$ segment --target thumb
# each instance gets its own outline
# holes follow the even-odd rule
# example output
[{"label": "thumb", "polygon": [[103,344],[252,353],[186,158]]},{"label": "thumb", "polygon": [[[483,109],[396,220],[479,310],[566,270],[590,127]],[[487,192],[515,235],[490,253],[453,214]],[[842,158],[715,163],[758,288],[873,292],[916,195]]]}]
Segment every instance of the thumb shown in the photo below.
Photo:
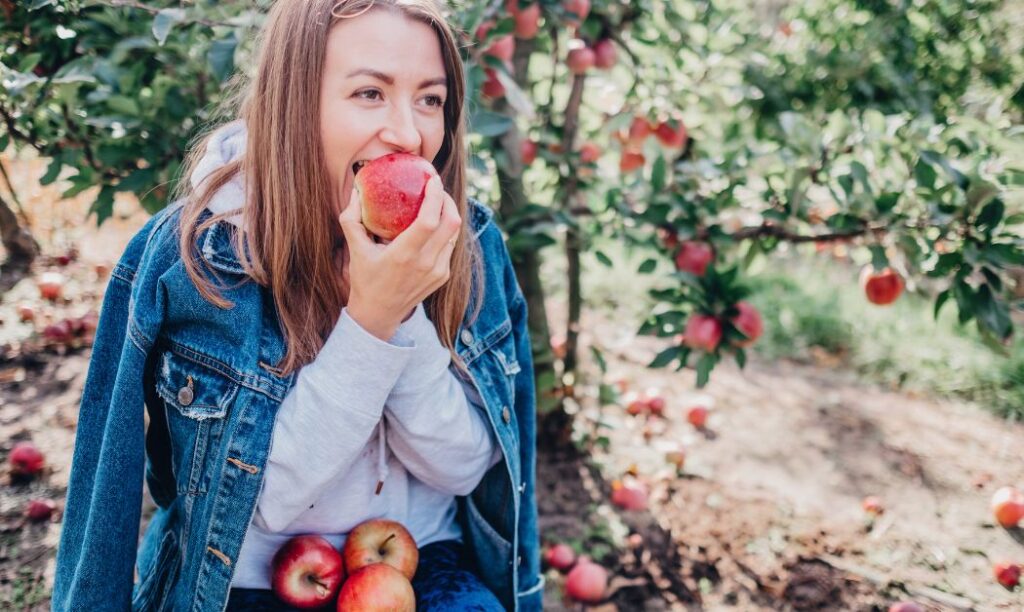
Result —
[{"label": "thumb", "polygon": [[350,250],[364,251],[373,244],[364,225],[361,220],[361,202],[357,190],[353,188],[349,202],[338,218]]}]

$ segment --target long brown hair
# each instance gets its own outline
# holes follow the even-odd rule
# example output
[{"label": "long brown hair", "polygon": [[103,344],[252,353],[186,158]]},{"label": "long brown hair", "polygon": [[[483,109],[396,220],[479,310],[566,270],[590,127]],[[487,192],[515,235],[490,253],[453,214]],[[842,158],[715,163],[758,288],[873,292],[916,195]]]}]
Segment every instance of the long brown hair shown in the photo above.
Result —
[{"label": "long brown hair", "polygon": [[[181,217],[180,249],[186,270],[203,296],[223,309],[233,306],[199,267],[205,264],[196,245],[198,234],[233,213],[218,213],[200,224],[199,219],[215,192],[241,173],[244,178],[246,196],[242,214],[244,231],[237,232],[234,247],[249,277],[271,290],[288,351],[276,367],[283,374],[291,373],[313,360],[338,320],[349,291],[341,281],[341,262],[334,247],[344,242],[333,203],[318,121],[321,81],[329,31],[339,20],[355,17],[369,10],[391,10],[430,26],[438,36],[447,78],[447,95],[443,106],[444,140],[434,162],[447,192],[452,195],[464,224],[452,256],[449,280],[424,302],[442,344],[448,348],[458,368],[466,368],[454,349],[455,335],[472,301],[476,305],[470,319],[475,319],[482,305],[483,277],[482,255],[473,234],[465,187],[464,74],[455,37],[434,0],[278,0],[271,9],[262,29],[255,76],[235,84],[235,94],[227,98],[221,118],[243,120],[248,132],[245,156],[214,171],[194,190],[189,179],[207,148],[213,126],[194,144],[185,161],[176,196],[186,201]],[[477,299],[471,300],[472,287],[477,287]]]}]

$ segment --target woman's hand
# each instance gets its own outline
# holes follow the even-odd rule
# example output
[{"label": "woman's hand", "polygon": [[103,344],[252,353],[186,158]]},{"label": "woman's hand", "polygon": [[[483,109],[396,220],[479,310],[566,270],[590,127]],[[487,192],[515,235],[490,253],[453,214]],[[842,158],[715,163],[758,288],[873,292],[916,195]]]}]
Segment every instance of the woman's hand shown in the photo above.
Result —
[{"label": "woman's hand", "polygon": [[462,223],[453,198],[444,191],[439,176],[434,176],[427,184],[424,199],[417,217],[410,226],[392,241],[386,244],[376,243],[361,222],[361,205],[357,191],[353,189],[349,204],[339,216],[348,251],[345,265],[349,289],[348,315],[370,333],[384,340],[389,339],[420,302],[449,280],[451,258]]}]

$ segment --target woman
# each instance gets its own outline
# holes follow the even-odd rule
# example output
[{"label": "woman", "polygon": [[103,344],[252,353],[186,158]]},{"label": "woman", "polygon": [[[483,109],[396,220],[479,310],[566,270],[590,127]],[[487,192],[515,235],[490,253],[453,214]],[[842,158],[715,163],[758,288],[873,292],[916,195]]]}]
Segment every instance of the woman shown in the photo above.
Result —
[{"label": "woman", "polygon": [[[181,198],[149,221],[127,247],[107,290],[80,413],[52,602],[54,610],[285,610],[270,590],[270,560],[279,546],[295,535],[315,532],[340,547],[355,524],[382,516],[405,524],[421,549],[414,585],[418,609],[540,609],[541,594],[534,486],[534,387],[525,306],[501,234],[487,208],[465,197],[462,67],[453,35],[433,0],[279,0],[267,15],[255,77],[244,88],[237,119],[209,134],[189,156]],[[431,160],[436,170],[415,223],[391,243],[374,241],[362,225],[353,180],[363,162],[393,152],[408,152]],[[138,531],[144,479],[158,507],[139,544]]]}]

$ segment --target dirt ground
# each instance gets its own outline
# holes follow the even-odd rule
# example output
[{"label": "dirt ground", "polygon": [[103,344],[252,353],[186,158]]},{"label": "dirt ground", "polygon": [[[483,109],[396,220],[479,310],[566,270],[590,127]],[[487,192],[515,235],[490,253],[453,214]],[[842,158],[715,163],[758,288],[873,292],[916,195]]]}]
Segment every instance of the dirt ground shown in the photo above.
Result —
[{"label": "dirt ground", "polygon": [[[631,390],[657,389],[668,399],[664,418],[632,417],[620,406],[597,403],[598,372],[591,363],[575,390],[578,431],[604,443],[541,449],[538,460],[538,497],[544,541],[567,541],[612,571],[611,596],[593,610],[886,610],[893,601],[912,598],[930,610],[1024,610],[1024,594],[1004,591],[991,576],[993,560],[1024,560],[1024,533],[995,526],[988,506],[993,490],[1005,484],[1024,485],[1024,425],[1002,422],[974,405],[911,396],[862,384],[842,370],[815,364],[753,362],[745,371],[720,366],[706,390],[695,391],[693,373],[645,369],[661,343],[593,313],[585,318],[580,341],[600,347],[608,361],[607,383],[620,380]],[[47,610],[78,407],[88,361],[88,347],[62,350],[33,336],[46,322],[97,310],[105,276],[94,265],[113,261],[133,229],[146,218],[129,207],[100,231],[82,221],[89,194],[48,213],[46,191],[33,182],[45,168],[28,164],[12,175],[23,201],[39,213],[40,238],[52,256],[74,243],[79,259],[64,267],[44,258],[35,273],[58,269],[69,278],[66,304],[40,305],[33,279],[16,284],[0,301],[0,601],[2,610]],[[47,454],[44,477],[28,481],[12,480],[6,458],[15,442],[30,438]],[[622,511],[608,504],[612,480],[632,472],[652,490],[648,511]],[[43,496],[58,502],[58,512],[49,523],[31,524],[21,516],[26,500]],[[560,574],[549,570],[546,597],[548,610],[580,609],[563,601]],[[707,430],[699,432],[685,421],[685,409],[699,403],[712,408]],[[860,505],[866,494],[883,499],[885,514],[870,522]],[[27,300],[38,304],[36,323],[19,323],[14,306]],[[687,463],[680,472],[666,462],[665,451],[685,446]]]}]

